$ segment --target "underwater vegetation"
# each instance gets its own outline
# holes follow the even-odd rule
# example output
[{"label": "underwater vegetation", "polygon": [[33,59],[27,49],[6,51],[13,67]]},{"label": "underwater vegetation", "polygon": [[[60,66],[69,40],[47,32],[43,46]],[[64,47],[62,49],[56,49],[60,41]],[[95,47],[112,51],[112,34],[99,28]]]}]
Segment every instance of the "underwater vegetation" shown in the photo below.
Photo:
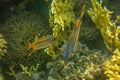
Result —
[{"label": "underwater vegetation", "polygon": [[103,9],[102,5],[102,1],[98,3],[96,0],[93,0],[92,5],[93,8],[88,11],[88,13],[90,16],[92,20],[95,24],[96,26],[101,32],[102,38],[103,36],[104,43],[109,51],[113,54],[111,59],[106,61],[104,65],[106,66],[104,67],[105,73],[110,80],[118,80],[120,79],[120,75],[119,72],[120,74],[119,68],[120,70],[119,62],[119,60],[118,62],[120,55],[119,57],[120,51],[119,53],[120,46],[120,42],[119,37],[120,31],[119,24],[117,27],[116,23],[120,20],[120,16],[116,16],[116,20],[113,21],[112,19],[112,21],[110,20],[112,12],[108,10],[108,9],[104,7]]},{"label": "underwater vegetation", "polygon": [[[79,51],[75,51],[74,54],[74,56],[70,58],[70,61],[67,66],[62,65],[64,64],[64,58],[61,56],[63,56],[62,54],[55,58],[55,61],[52,61],[47,64],[47,68],[50,70],[48,74],[48,80],[97,80],[97,77],[99,77],[99,80],[104,80],[105,76],[103,73],[103,69],[102,68],[103,64],[102,64],[105,59],[106,61],[105,56],[108,56],[100,51],[91,50],[84,44],[80,44],[82,43],[78,42],[79,47],[78,48]],[[102,55],[104,56],[101,56]]]},{"label": "underwater vegetation", "polygon": [[[52,32],[46,20],[44,20],[44,16],[41,16],[41,14],[27,11],[25,10],[22,11],[18,13],[14,14],[10,17],[3,23],[0,24],[0,32],[4,35],[5,35],[4,37],[7,42],[7,52],[0,61],[0,66],[4,66],[0,68],[4,69],[4,72],[2,69],[4,76],[9,75],[5,73],[8,72],[9,72],[9,67],[15,63],[14,69],[16,73],[21,72],[22,70],[20,66],[21,63],[23,65],[29,67],[36,65],[36,62],[40,63],[42,65],[46,62],[50,60],[50,58],[46,53],[45,55],[44,50],[35,51],[35,52],[33,53],[38,55],[33,55],[27,56],[34,50],[30,49],[27,48],[29,48],[28,44],[29,46],[28,40],[31,43],[33,43],[35,39],[35,36],[41,37],[45,35],[50,35]],[[2,37],[1,35],[1,40],[3,40]],[[46,66],[44,64],[43,68]],[[3,50],[5,49],[4,47]],[[46,56],[46,60],[45,58]],[[1,43],[2,45],[2,42]]]},{"label": "underwater vegetation", "polygon": [[[110,1],[112,0],[99,0],[101,1],[95,0],[38,0],[24,0],[15,3],[15,1],[13,0],[13,5],[11,5],[8,12],[10,11],[9,17],[5,18],[4,20],[0,22],[0,80],[119,80],[120,78],[120,39],[119,41],[120,35],[120,23],[119,25],[120,17],[117,11],[119,4],[115,5],[118,0],[117,0],[112,3]],[[12,0],[6,0],[5,2],[12,1]],[[0,6],[3,4],[5,3],[1,3]],[[2,9],[5,7],[0,7]],[[2,19],[2,15],[0,18]]]},{"label": "underwater vegetation", "polygon": [[[22,13],[18,15],[14,16],[7,20],[5,25],[2,25],[1,30],[1,31],[5,36],[6,34],[5,38],[6,36],[6,41],[9,43],[7,44],[9,48],[8,49],[8,53],[5,55],[9,55],[9,59],[11,55],[11,59],[13,55],[17,57],[18,55],[20,58],[20,54],[21,56],[25,56],[29,54],[31,52],[27,50],[28,48],[28,41],[27,43],[28,39],[30,42],[34,41],[35,37],[35,35],[37,35],[41,36],[47,33],[48,35],[50,33],[48,33],[49,31],[51,33],[49,29],[48,30],[48,32],[47,32],[45,28],[45,26],[44,24],[40,24],[42,23],[41,18],[39,17],[37,18],[38,15],[33,13],[34,14],[30,14],[25,12],[23,13]],[[8,30],[5,29],[7,28]],[[43,31],[45,30],[46,32]],[[42,28],[43,26],[44,28]],[[33,21],[34,20],[36,21]],[[41,23],[40,22],[41,20]]]}]

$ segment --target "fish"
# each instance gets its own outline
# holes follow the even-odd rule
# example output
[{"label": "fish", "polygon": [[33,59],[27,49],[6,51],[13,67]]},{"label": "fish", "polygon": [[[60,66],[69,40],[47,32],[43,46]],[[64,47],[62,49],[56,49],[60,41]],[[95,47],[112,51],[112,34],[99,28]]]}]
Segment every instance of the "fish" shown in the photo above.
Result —
[{"label": "fish", "polygon": [[51,45],[55,40],[55,38],[51,35],[48,35],[38,38],[38,36],[35,36],[35,42],[32,43],[28,42],[28,49],[32,49],[34,51],[30,53],[29,55],[31,55],[31,53],[33,53],[33,52],[38,50],[41,49],[45,48]]},{"label": "fish", "polygon": [[81,20],[83,16],[84,12],[85,5],[84,7],[83,5],[82,9],[82,13],[80,15],[79,20],[78,18],[72,27],[73,27],[73,30],[72,30],[69,38],[66,44],[66,46],[64,54],[64,66],[68,66],[67,65],[71,57],[75,51],[78,39],[80,31],[81,22],[83,22]]}]

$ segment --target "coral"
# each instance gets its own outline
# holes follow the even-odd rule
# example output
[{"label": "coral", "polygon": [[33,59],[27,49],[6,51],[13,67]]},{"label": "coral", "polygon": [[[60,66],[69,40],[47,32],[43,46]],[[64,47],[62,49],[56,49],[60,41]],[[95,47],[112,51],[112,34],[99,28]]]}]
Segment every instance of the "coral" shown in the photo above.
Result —
[{"label": "coral", "polygon": [[[104,47],[102,47],[102,50],[90,50],[89,44],[91,44],[92,48],[96,49],[96,45],[97,46],[105,45],[99,43],[101,39],[97,39],[97,40],[99,44],[98,44],[93,40],[97,37],[98,38],[98,33],[99,33],[96,28],[92,27],[88,24],[90,24],[94,25],[89,21],[82,24],[80,30],[80,42],[82,43],[78,43],[78,46],[75,46],[76,49],[72,55],[70,55],[68,65],[64,66],[64,58],[63,54],[65,50],[64,50],[66,46],[64,45],[68,42],[67,41],[71,39],[71,33],[74,32],[74,26],[76,26],[77,21],[79,17],[79,14],[83,12],[81,7],[83,6],[82,1],[86,2],[84,1],[86,0],[37,0],[33,3],[35,4],[30,4],[28,7],[26,4],[34,0],[22,0],[22,2],[18,2],[17,4],[10,7],[11,12],[15,14],[6,18],[8,19],[1,21],[0,28],[0,32],[4,35],[8,45],[7,48],[7,53],[2,58],[0,61],[0,66],[4,69],[3,71],[3,75],[7,70],[8,72],[8,67],[10,66],[8,74],[15,77],[16,79],[21,80],[105,80],[106,78],[106,74],[109,79],[114,79],[119,80],[120,75],[119,64],[120,51],[119,34],[120,29],[119,26],[116,26],[119,16],[115,21],[110,19],[111,17],[112,12],[107,9],[102,7],[102,2],[97,2],[97,0],[93,0],[92,4],[93,8],[91,8],[88,12],[89,15],[96,26],[101,32],[104,42],[109,51],[114,54],[113,55],[111,59],[108,59],[111,55],[106,52],[102,52]],[[44,54],[46,53],[42,50],[38,50],[40,49],[47,46],[48,42],[48,38],[42,43],[43,45],[39,44],[41,43],[41,38],[34,40],[35,35],[42,36],[51,35],[53,30],[53,35],[56,41],[45,50],[50,55]],[[49,13],[49,24],[48,22],[48,3],[49,5],[51,1],[51,7]],[[87,18],[88,20],[88,16],[84,16],[82,20],[83,23]],[[34,54],[32,54],[29,56],[27,56],[31,53],[31,49],[35,50]],[[76,42],[77,44],[77,39],[79,35],[79,33],[73,37],[77,36],[76,40],[72,40]],[[15,1],[13,0],[5,0],[4,2]],[[86,1],[87,4],[90,4],[90,1]],[[90,42],[88,41],[93,41],[94,45]],[[5,76],[5,79],[8,80],[11,78],[6,79],[6,73]],[[25,11],[24,12],[25,7],[28,11]],[[27,41],[31,41],[29,45]],[[14,65],[10,65],[13,61]],[[51,57],[55,58],[52,61]],[[40,68],[38,65],[35,64],[40,64]],[[36,9],[36,6],[40,8]],[[3,38],[4,37],[0,37],[0,39]],[[86,44],[81,44],[84,42]],[[16,1],[12,3],[14,4]],[[41,5],[37,4],[40,3]],[[85,6],[89,7],[88,5]],[[31,12],[29,12],[30,9]]]},{"label": "coral", "polygon": [[50,18],[49,23],[50,21],[50,28],[51,26],[54,32],[53,34],[56,38],[57,37],[60,31],[60,30],[64,30],[66,26],[67,27],[70,27],[70,23],[74,21],[74,16],[73,9],[75,2],[70,1],[66,0],[65,1],[59,0],[53,0],[53,2],[51,4],[51,9],[49,14]]},{"label": "coral", "polygon": [[1,57],[5,55],[3,54],[7,52],[6,47],[7,49],[7,44],[6,46],[7,42],[3,37],[1,33],[0,35],[0,59],[3,58]]},{"label": "coral", "polygon": [[93,0],[92,3],[93,8],[89,10],[88,9],[88,14],[89,14],[92,20],[95,24],[97,28],[101,31],[101,34],[104,40],[104,42],[109,51],[110,51],[112,52],[116,47],[120,48],[119,43],[120,45],[119,41],[118,37],[117,37],[119,33],[120,30],[118,29],[120,28],[115,25],[116,24],[116,20],[114,21],[112,21],[110,20],[111,16],[110,14],[112,14],[112,12],[108,10],[108,9],[104,7],[103,9],[102,6],[102,0],[100,3],[95,0]]},{"label": "coral", "polygon": [[102,8],[101,4],[102,6],[102,0],[100,3],[95,0],[92,1],[92,6],[93,8],[89,10],[88,9],[88,14],[89,14],[92,20],[95,24],[98,29],[100,30],[104,40],[104,42],[107,48],[111,51],[112,51],[112,45],[110,45],[113,41],[112,42],[113,38],[112,31],[113,30],[112,26],[114,26],[114,23],[111,23],[110,20],[110,14],[113,13],[105,8],[106,7]]},{"label": "coral", "polygon": [[[38,63],[36,66],[33,66],[33,64],[30,68],[21,64],[20,65],[22,69],[22,72],[18,72],[18,73],[14,70],[15,66],[15,63],[13,63],[10,67],[10,72],[6,72],[11,76],[12,76],[17,80],[38,80],[36,79],[40,76],[39,75],[37,75],[41,73],[38,73],[39,65]],[[37,76],[38,76],[38,77],[37,78]]]},{"label": "coral", "polygon": [[116,15],[120,14],[119,10],[120,12],[120,7],[119,9],[120,5],[119,0],[114,1],[110,0],[109,2],[109,0],[105,0],[104,2],[107,8],[108,6],[109,10],[110,10],[115,12],[112,14],[113,19]]},{"label": "coral", "polygon": [[49,34],[51,33],[50,28],[45,25],[47,24],[44,24],[45,22],[41,16],[41,15],[36,14],[27,12],[23,12],[21,13],[17,14],[19,15],[14,15],[3,24],[1,24],[0,30],[5,36],[6,40],[8,43],[8,52],[6,56],[6,60],[11,61],[19,57],[20,59],[20,57],[23,58],[21,57],[27,55],[31,52],[28,51],[28,45],[27,41],[29,40],[31,43],[34,39],[35,35],[43,36],[44,35]]},{"label": "coral", "polygon": [[[62,54],[60,54],[64,52],[59,53],[59,55],[52,61],[47,63],[47,67],[46,71],[43,71],[30,73],[31,76],[24,75],[22,72],[15,73],[17,74],[15,75],[17,79],[22,80],[26,80],[26,76],[29,80],[39,80],[37,79],[44,80],[97,80],[95,79],[100,80],[104,80],[105,79],[105,75],[104,75],[101,67],[103,66],[103,60],[104,62],[106,58],[106,54],[102,53],[101,51],[91,50],[84,44],[79,43],[77,51],[75,51],[74,55],[70,60],[70,61],[66,67],[64,67],[63,59],[63,55]],[[23,70],[23,72],[25,72],[24,70],[28,69],[27,70],[28,73],[30,68],[26,67],[23,68],[25,68],[27,68]],[[98,78],[99,76],[99,79]]]},{"label": "coral", "polygon": [[47,62],[47,67],[49,71],[48,74],[48,80],[97,80],[98,78],[96,77],[100,77],[99,78],[99,80],[103,80],[105,76],[102,72],[102,71],[101,67],[103,66],[103,62],[101,62],[105,60],[105,58],[106,54],[102,53],[99,51],[89,50],[89,48],[84,44],[79,43],[79,49],[77,50],[80,50],[75,52],[73,57],[70,60],[70,61],[66,67],[64,67],[63,59],[63,55],[62,54],[58,54],[60,55],[53,60],[55,61],[52,61],[48,63]]},{"label": "coral", "polygon": [[[72,2],[73,1],[64,0],[66,1],[58,0],[53,0],[51,4],[51,8],[49,13],[50,19],[49,18],[50,27],[51,27],[53,31],[53,35],[56,39],[55,43],[46,50],[48,54],[52,56],[53,57],[55,57],[55,49],[59,50],[59,47],[57,46],[61,46],[64,41],[63,37],[66,38],[67,36],[67,34],[65,33],[69,32],[70,25],[74,20],[74,12],[73,14],[74,1]],[[68,31],[67,32],[65,28],[67,28]]]},{"label": "coral", "polygon": [[15,65],[15,63],[14,63],[12,64],[11,64],[9,69],[10,71],[11,72],[6,72],[11,76],[15,76],[13,77],[17,78],[16,75],[16,73],[14,69]]},{"label": "coral", "polygon": [[[74,28],[73,25],[75,25],[76,20],[75,19],[80,17],[76,17],[79,15],[75,16],[74,8],[75,10],[75,6],[78,2],[80,5],[80,1],[76,0],[72,1],[74,0],[63,0],[65,1],[61,0],[53,0],[51,4],[51,8],[49,12],[50,20],[49,18],[50,27],[52,28],[53,32],[53,36],[54,36],[56,40],[55,41],[50,47],[46,49],[47,52],[50,56],[55,57],[55,54],[60,52],[61,50],[61,46],[63,46],[63,44],[64,44],[67,39],[68,41],[68,39],[73,28]],[[79,5],[76,6],[80,9],[77,13],[78,13],[78,15],[81,10],[81,5],[77,6]]]},{"label": "coral", "polygon": [[31,73],[36,72],[38,71],[39,65],[38,63],[36,66],[35,68],[35,66],[31,66],[29,70],[29,68],[24,66],[21,64],[19,65],[22,67],[22,71],[24,72],[21,73],[29,76],[31,76]]},{"label": "coral", "polygon": [[[47,21],[45,20],[44,19],[41,14],[24,11],[17,14],[10,16],[10,18],[6,20],[6,22],[2,24],[0,24],[0,31],[4,36],[7,42],[7,52],[5,56],[1,59],[0,64],[2,68],[4,68],[4,74],[6,74],[7,77],[5,78],[10,77],[5,72],[9,70],[9,67],[12,62],[16,63],[15,64],[15,67],[14,72],[15,70],[17,74],[20,70],[20,66],[18,65],[22,64],[29,67],[32,65],[36,65],[38,63],[43,66],[40,66],[42,67],[40,68],[44,70],[46,65],[45,64],[49,61],[51,60],[49,55],[45,54],[44,50],[39,50],[35,52],[31,56],[27,56],[30,54],[31,50],[28,50],[28,42],[26,41],[30,41],[32,43],[34,40],[35,35],[39,35],[40,37],[46,35],[46,34],[48,35],[52,33],[51,29],[50,28],[48,24],[47,26]],[[5,66],[6,66],[5,69],[4,66]]]},{"label": "coral", "polygon": [[22,80],[47,80],[46,73],[43,71],[39,72],[31,73],[31,76],[27,76],[23,74],[21,73],[23,72],[20,72],[16,73],[16,77],[18,77],[15,79]]},{"label": "coral", "polygon": [[105,72],[104,72],[107,76],[109,79],[110,80],[119,80],[120,78],[120,52],[117,48],[113,53],[113,55],[111,59],[106,61],[105,63],[105,67],[104,68]]},{"label": "coral", "polygon": [[118,80],[120,79],[120,75],[119,72],[120,74],[119,68],[120,68],[119,64],[120,50],[120,42],[119,38],[120,30],[119,26],[116,25],[116,24],[120,18],[118,15],[116,19],[117,20],[112,20],[111,22],[111,18],[110,20],[112,12],[105,8],[105,6],[103,9],[102,4],[102,0],[101,2],[97,2],[97,0],[93,0],[92,2],[92,6],[93,8],[88,11],[88,13],[90,16],[92,20],[96,26],[101,32],[101,34],[104,40],[104,42],[109,51],[112,53],[112,58],[109,60],[105,61],[104,66],[105,73],[110,80],[114,80],[112,79]]},{"label": "coral", "polygon": [[[19,15],[15,15],[11,17],[11,18],[6,21],[6,22],[7,23],[0,25],[4,27],[1,27],[1,31],[4,35],[5,34],[6,39],[8,42],[8,47],[9,45],[8,49],[11,49],[9,50],[14,52],[12,53],[22,54],[26,54],[26,52],[28,45],[27,40],[33,41],[35,35],[39,35],[42,36],[48,33],[49,35],[50,31],[49,27],[47,28],[48,27],[44,24],[43,20],[44,21],[40,15],[36,14],[32,13],[34,14],[30,13],[30,14],[26,12],[22,12],[24,13],[20,13]],[[47,30],[49,31],[46,31]]]}]

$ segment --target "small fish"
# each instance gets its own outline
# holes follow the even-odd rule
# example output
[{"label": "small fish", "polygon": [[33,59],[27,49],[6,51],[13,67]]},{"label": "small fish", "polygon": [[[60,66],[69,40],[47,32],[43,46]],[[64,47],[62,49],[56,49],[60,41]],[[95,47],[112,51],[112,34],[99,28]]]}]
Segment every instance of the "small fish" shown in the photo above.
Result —
[{"label": "small fish", "polygon": [[[52,35],[49,35],[41,37],[38,39],[38,36],[35,37],[35,42],[31,43],[28,42],[28,49],[32,49],[33,51],[33,52],[40,49],[45,48],[49,46],[51,45],[49,44],[52,44],[55,40],[55,39]],[[28,55],[31,55],[32,51],[31,53]]]},{"label": "small fish", "polygon": [[74,27],[71,33],[68,41],[67,40],[66,48],[64,54],[64,61],[65,59],[64,64],[66,66],[68,64],[69,60],[72,55],[72,53],[74,53],[78,39],[80,30],[81,22],[81,20],[83,16],[84,12],[84,7],[86,6],[83,6],[82,9],[82,14],[81,12],[80,17],[77,21],[76,19],[76,22],[73,27]]}]

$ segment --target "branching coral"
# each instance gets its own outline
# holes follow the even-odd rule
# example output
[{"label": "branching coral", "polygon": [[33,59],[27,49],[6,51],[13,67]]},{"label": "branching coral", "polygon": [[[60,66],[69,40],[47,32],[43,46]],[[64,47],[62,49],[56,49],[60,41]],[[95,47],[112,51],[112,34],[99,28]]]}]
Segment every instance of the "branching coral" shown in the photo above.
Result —
[{"label": "branching coral", "polygon": [[[46,50],[49,55],[53,57],[55,57],[55,53],[56,53],[60,52],[61,48],[66,40],[68,40],[68,39],[73,28],[74,28],[73,25],[75,25],[76,20],[75,19],[80,17],[76,17],[80,15],[75,16],[75,12],[74,13],[75,6],[76,4],[79,9],[78,13],[76,10],[76,12],[79,14],[81,10],[81,6],[83,5],[80,5],[82,3],[78,0],[53,0],[51,4],[51,8],[49,13],[50,19],[49,18],[50,27],[52,28],[53,32],[53,36],[55,37],[55,41],[54,44],[53,44],[48,48]],[[79,4],[79,7],[78,5]]]},{"label": "branching coral", "polygon": [[120,60],[119,62],[120,52],[120,42],[119,38],[120,30],[119,26],[116,26],[117,21],[118,23],[119,17],[118,15],[117,18],[115,21],[112,21],[110,20],[111,16],[110,14],[113,13],[104,7],[103,9],[102,4],[102,0],[99,4],[99,2],[96,1],[98,0],[93,0],[92,2],[92,6],[93,8],[88,11],[88,13],[90,16],[92,20],[95,24],[97,28],[101,31],[102,36],[104,40],[104,42],[106,46],[111,53],[113,53],[112,59],[109,60],[105,62],[105,73],[109,78],[111,80],[119,80],[120,78],[119,64]]},{"label": "branching coral", "polygon": [[104,66],[105,72],[105,73],[109,78],[111,80],[119,80],[120,78],[120,52],[117,48],[113,53],[113,55],[111,59],[106,61],[105,64],[105,68]]},{"label": "branching coral", "polygon": [[[6,59],[3,60],[4,63],[4,60],[9,63],[10,60],[12,62],[13,60],[17,61],[14,59],[20,59],[20,62],[24,62],[21,60],[26,60],[22,58],[24,57],[23,56],[27,55],[31,52],[29,51],[28,50],[28,45],[27,41],[29,40],[30,42],[34,41],[34,39],[35,35],[39,35],[42,36],[48,34],[50,34],[51,33],[50,28],[45,25],[47,24],[43,24],[46,22],[42,17],[41,15],[33,13],[26,12],[22,12],[22,13],[17,14],[19,15],[14,15],[9,18],[11,19],[8,19],[5,23],[0,25],[0,31],[4,34],[6,39],[8,43],[8,52],[5,57]],[[19,64],[18,61],[17,63]]]},{"label": "branching coral", "polygon": [[23,72],[21,73],[29,76],[31,76],[31,74],[38,71],[39,65],[38,63],[35,68],[35,66],[33,66],[29,67],[31,68],[26,67],[21,64],[20,63],[20,67],[21,65]]},{"label": "branching coral", "polygon": [[66,1],[58,0],[53,0],[52,4],[51,5],[51,9],[49,14],[50,16],[50,21],[49,19],[50,25],[50,26],[53,30],[54,31],[53,35],[56,37],[60,34],[58,33],[66,28],[64,27],[70,27],[70,23],[74,21],[74,15],[73,10],[75,2],[76,1],[71,2],[73,1],[64,0]]},{"label": "branching coral", "polygon": [[37,74],[34,74],[38,72],[39,64],[38,64],[35,66],[31,66],[30,68],[21,64],[20,65],[22,69],[22,72],[20,72],[16,73],[14,69],[15,67],[15,63],[11,65],[10,68],[10,72],[7,72],[8,74],[12,76],[17,80],[37,80],[34,76]]},{"label": "branching coral", "polygon": [[100,3],[95,0],[92,0],[92,4],[93,8],[88,11],[88,13],[90,16],[92,20],[95,24],[98,29],[100,30],[104,40],[104,42],[107,48],[111,51],[112,51],[112,45],[109,45],[114,42],[111,40],[113,40],[113,36],[112,31],[113,31],[113,27],[115,24],[110,22],[110,14],[113,13],[105,8],[106,7],[102,8],[101,4],[102,6],[102,0]]},{"label": "branching coral", "polygon": [[7,41],[3,38],[2,34],[0,34],[0,60],[3,55],[4,57],[4,53],[6,53],[7,52],[6,47],[7,49],[6,43],[7,45]]},{"label": "branching coral", "polygon": [[[32,13],[31,11],[31,13],[24,11],[22,12],[18,13],[20,14],[13,15],[2,24],[0,24],[0,32],[3,33],[8,45],[7,48],[7,52],[5,56],[1,59],[0,64],[3,69],[5,65],[6,66],[8,66],[4,69],[7,70],[8,70],[9,66],[10,66],[11,62],[15,62],[15,70],[16,72],[20,71],[20,69],[19,65],[21,64],[25,65],[29,67],[32,65],[36,65],[38,63],[42,65],[41,68],[41,69],[45,69],[46,63],[47,62],[50,60],[50,56],[49,56],[46,54],[44,54],[44,50],[41,50],[34,52],[38,54],[33,54],[30,56],[27,55],[32,51],[28,50],[28,41],[27,43],[28,39],[30,42],[34,41],[34,39],[35,35],[39,35],[40,37],[47,34],[48,35],[52,33],[51,29],[50,29],[49,25],[47,26],[47,21],[43,19],[43,16],[42,18],[41,14],[36,13]],[[7,76],[8,78],[8,73]],[[44,24],[45,22],[46,24]]]},{"label": "branching coral", "polygon": [[75,2],[76,1],[73,1],[69,0],[71,1],[65,0],[66,1],[60,0],[53,0],[51,4],[51,8],[49,14],[50,18],[49,20],[50,26],[53,30],[53,35],[56,39],[55,43],[52,45],[47,49],[47,53],[53,57],[55,57],[55,53],[56,53],[55,49],[57,49],[57,52],[60,48],[57,46],[61,46],[64,41],[64,39],[66,39],[68,35],[67,35],[69,32],[71,24],[72,23],[74,22],[74,15],[73,10]]},{"label": "branching coral", "polygon": [[41,36],[46,34],[47,32],[49,35],[50,31],[50,28],[45,25],[44,22],[43,18],[39,15],[38,14],[30,13],[30,14],[26,12],[24,12],[17,15],[14,15],[9,19],[5,22],[7,23],[1,25],[2,27],[0,29],[1,29],[0,31],[4,33],[2,34],[5,34],[5,37],[8,42],[8,47],[9,45],[8,50],[13,52],[9,52],[11,53],[14,54],[12,53],[23,54],[27,54],[26,52],[28,45],[27,40],[33,41],[34,37],[34,36],[39,34]]}]

